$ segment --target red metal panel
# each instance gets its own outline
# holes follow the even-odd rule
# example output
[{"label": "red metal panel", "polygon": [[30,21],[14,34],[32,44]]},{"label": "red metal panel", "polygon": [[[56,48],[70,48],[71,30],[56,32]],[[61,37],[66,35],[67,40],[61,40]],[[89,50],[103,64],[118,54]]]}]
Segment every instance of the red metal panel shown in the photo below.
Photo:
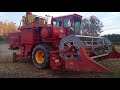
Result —
[{"label": "red metal panel", "polygon": [[115,47],[113,47],[112,52],[105,56],[99,57],[99,59],[109,59],[116,58],[120,58],[120,53],[116,51],[118,50],[115,49]]},{"label": "red metal panel", "polygon": [[81,17],[83,16],[76,14],[70,14],[72,15],[68,15],[56,17],[52,18],[54,19],[61,18],[72,17],[70,16],[74,17],[75,16],[83,18]]},{"label": "red metal panel", "polygon": [[8,40],[10,48],[11,49],[15,49],[19,48],[19,46],[21,42],[20,39],[22,38],[20,37],[21,33],[20,32],[16,32],[14,33],[10,33],[8,36]]},{"label": "red metal panel", "polygon": [[109,59],[116,58],[120,58],[120,53],[118,52],[113,52],[108,55],[101,57],[99,58],[102,59]]},{"label": "red metal panel", "polygon": [[31,29],[27,30],[29,29],[24,29],[26,30],[22,30],[21,33],[21,42],[22,44],[27,43],[29,43],[32,44],[30,43],[34,44],[34,38],[37,38],[37,36],[35,32],[35,30]]},{"label": "red metal panel", "polygon": [[[88,55],[87,52],[84,47],[82,47],[80,48],[81,58],[78,60],[64,60],[60,59],[65,63],[61,65],[64,66],[66,70],[79,71],[86,72],[90,71],[91,72],[99,72],[106,73],[110,73],[112,72],[100,64],[95,61],[96,60],[91,60]],[[51,56],[56,53],[56,56],[57,54],[59,57],[59,53],[58,55],[57,53],[61,52],[59,51],[54,52],[56,51],[50,53],[52,54],[49,56]],[[55,65],[55,63],[53,68],[51,63],[51,67],[54,69],[54,66],[57,70],[57,65]],[[51,60],[49,61],[51,62]]]},{"label": "red metal panel", "polygon": [[[82,48],[80,49],[81,53],[81,59],[79,60],[66,60],[65,63],[66,70],[67,69],[70,67],[71,70],[76,71],[83,71],[85,72],[90,71],[94,71],[92,72],[96,71],[94,72],[101,72],[108,73],[112,72],[100,64],[93,60],[91,60],[87,54],[86,50],[84,49],[86,48]],[[70,64],[71,61],[73,64]]]},{"label": "red metal panel", "polygon": [[25,45],[25,50],[26,52],[30,52],[32,49],[33,45]]}]

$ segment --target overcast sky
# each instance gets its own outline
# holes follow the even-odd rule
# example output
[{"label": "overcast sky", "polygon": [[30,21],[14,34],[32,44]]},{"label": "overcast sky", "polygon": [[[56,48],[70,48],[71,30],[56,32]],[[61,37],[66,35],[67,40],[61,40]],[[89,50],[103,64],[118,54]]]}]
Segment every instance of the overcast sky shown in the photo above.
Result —
[{"label": "overcast sky", "polygon": [[[85,18],[88,18],[92,15],[94,15],[98,17],[103,24],[105,26],[101,29],[104,31],[100,34],[102,35],[109,34],[114,34],[112,33],[116,34],[120,34],[120,12],[34,12],[32,13],[40,16],[50,15],[54,17],[64,15],[71,14],[75,13],[81,15]],[[21,21],[23,15],[25,15],[25,12],[0,12],[0,22],[1,20],[3,21],[7,20],[8,21],[15,22],[18,26],[20,22],[20,19]]]}]

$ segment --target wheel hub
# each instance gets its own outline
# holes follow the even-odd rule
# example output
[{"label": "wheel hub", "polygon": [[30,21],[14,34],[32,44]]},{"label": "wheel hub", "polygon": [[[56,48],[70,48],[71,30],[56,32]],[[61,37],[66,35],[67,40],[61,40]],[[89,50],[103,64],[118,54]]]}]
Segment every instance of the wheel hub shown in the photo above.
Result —
[{"label": "wheel hub", "polygon": [[44,52],[42,51],[37,51],[35,55],[36,61],[40,64],[44,62],[45,57],[44,56]]}]

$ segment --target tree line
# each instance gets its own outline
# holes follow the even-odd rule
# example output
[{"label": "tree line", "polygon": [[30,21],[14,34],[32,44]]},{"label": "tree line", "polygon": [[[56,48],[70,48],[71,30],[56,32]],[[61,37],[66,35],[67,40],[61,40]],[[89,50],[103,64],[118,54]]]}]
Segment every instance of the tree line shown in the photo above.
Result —
[{"label": "tree line", "polygon": [[113,44],[120,45],[120,34],[107,34],[109,35],[104,35],[104,37],[107,37]]}]

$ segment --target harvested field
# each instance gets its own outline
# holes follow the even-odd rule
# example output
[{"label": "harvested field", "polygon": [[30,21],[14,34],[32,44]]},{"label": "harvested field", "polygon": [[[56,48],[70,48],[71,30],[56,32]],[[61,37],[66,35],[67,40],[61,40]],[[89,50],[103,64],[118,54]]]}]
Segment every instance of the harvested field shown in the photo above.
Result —
[{"label": "harvested field", "polygon": [[[42,70],[35,67],[32,62],[31,63],[28,59],[20,60],[19,62],[15,63],[12,62],[12,52],[14,51],[9,50],[8,44],[0,44],[0,78],[119,78],[120,76],[120,59],[112,59],[99,61],[99,63],[100,63],[104,66],[111,70],[114,73],[110,74],[97,73],[91,72],[76,72],[64,71],[60,72],[54,71],[50,69]],[[120,51],[120,46],[115,46],[118,51]]]}]

